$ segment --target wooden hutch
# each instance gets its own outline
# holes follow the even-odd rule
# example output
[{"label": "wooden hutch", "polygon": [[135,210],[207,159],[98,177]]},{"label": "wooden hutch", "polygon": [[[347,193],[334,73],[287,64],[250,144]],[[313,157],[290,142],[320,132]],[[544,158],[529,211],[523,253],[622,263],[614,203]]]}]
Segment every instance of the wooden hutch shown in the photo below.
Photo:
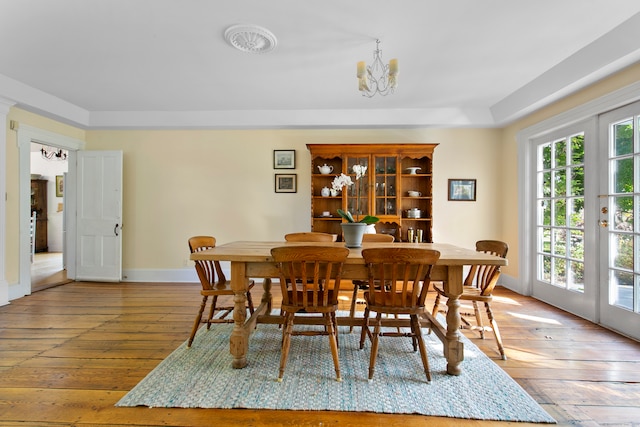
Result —
[{"label": "wooden hutch", "polygon": [[48,252],[48,230],[47,193],[47,185],[48,181],[44,179],[31,179],[31,213],[36,212],[36,218],[35,237],[34,241],[35,247],[35,252]]},{"label": "wooden hutch", "polygon": [[[416,235],[422,229],[422,242],[432,242],[432,176],[433,154],[437,144],[306,144],[311,154],[311,231],[332,233],[341,236],[341,218],[337,213],[337,209],[349,210],[355,217],[361,218],[368,213],[381,219],[376,225],[377,232],[392,234],[396,237],[396,241],[407,241],[407,232],[411,228]],[[334,178],[341,173],[351,176],[354,185],[344,189],[335,196],[322,196],[322,189],[326,187],[330,189]],[[356,182],[352,167],[357,164],[368,166],[365,177]],[[333,170],[328,174],[322,174],[319,167],[329,165]],[[359,186],[360,196],[358,205],[356,198],[356,186]],[[329,211],[329,216],[322,215]]]}]

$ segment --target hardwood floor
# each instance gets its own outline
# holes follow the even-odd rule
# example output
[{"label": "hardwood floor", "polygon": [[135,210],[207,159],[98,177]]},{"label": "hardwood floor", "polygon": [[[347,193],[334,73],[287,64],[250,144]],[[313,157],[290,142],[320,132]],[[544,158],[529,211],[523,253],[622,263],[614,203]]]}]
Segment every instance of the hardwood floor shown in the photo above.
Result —
[{"label": "hardwood floor", "polygon": [[[334,425],[357,426],[491,426],[512,425],[525,426],[534,424],[489,422],[408,415],[297,411],[184,409],[168,408],[116,408],[114,404],[181,343],[187,339],[200,299],[197,284],[82,283],[75,282],[38,292],[0,308],[0,426],[161,426],[325,426]],[[474,342],[513,378],[562,425],[599,426],[640,426],[640,344],[540,302],[499,288],[494,306],[509,360],[499,360],[495,342],[491,334],[484,340],[473,338]],[[254,298],[258,300],[260,286],[256,286]],[[474,337],[474,332],[464,331],[467,336]]]},{"label": "hardwood floor", "polygon": [[46,289],[50,287],[57,286],[69,282],[66,271],[63,267],[63,254],[59,252],[42,252],[35,254],[33,262],[31,265],[31,291],[35,292]]}]

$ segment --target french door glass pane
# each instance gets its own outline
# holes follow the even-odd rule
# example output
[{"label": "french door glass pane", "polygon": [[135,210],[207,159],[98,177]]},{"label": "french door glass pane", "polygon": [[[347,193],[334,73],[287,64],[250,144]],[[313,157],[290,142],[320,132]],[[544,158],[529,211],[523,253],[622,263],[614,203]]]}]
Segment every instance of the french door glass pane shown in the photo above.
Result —
[{"label": "french door glass pane", "polygon": [[575,291],[584,292],[584,263],[572,261],[570,264],[571,268],[571,272],[569,284],[569,289]]},{"label": "french door glass pane", "polygon": [[571,212],[570,217],[570,221],[569,226],[584,229],[584,198],[574,198],[567,201],[570,203],[569,211]]},{"label": "french door glass pane", "polygon": [[611,136],[609,170],[610,181],[609,185],[611,195],[609,200],[611,209],[609,231],[609,304],[632,311],[640,312],[640,304],[638,303],[640,287],[640,254],[638,250],[640,241],[640,231],[635,226],[635,216],[640,209],[640,180],[638,164],[640,164],[640,149],[637,139],[637,130],[634,126],[635,118],[630,118],[611,125]]},{"label": "french door glass pane", "polygon": [[631,157],[623,159],[614,160],[612,165],[613,175],[613,187],[614,193],[626,193],[633,192],[634,188],[634,159]]},{"label": "french door glass pane", "polygon": [[610,304],[633,311],[633,291],[634,277],[633,273],[614,270],[610,270],[610,279],[609,283],[610,287],[609,298]]},{"label": "french door glass pane", "polygon": [[369,174],[371,171],[368,169],[365,176],[357,180],[353,167],[354,165],[369,166],[368,161],[370,157],[347,157],[347,173],[351,178],[355,185],[350,186],[347,195],[347,208],[357,220],[361,219],[364,216],[369,214],[368,210],[369,202],[369,187],[367,182]]}]

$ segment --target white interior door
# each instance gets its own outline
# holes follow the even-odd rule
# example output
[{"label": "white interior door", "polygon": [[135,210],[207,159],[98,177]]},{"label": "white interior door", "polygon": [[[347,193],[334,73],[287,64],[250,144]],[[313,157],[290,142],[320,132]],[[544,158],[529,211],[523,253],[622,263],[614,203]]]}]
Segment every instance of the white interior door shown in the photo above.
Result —
[{"label": "white interior door", "polygon": [[601,147],[600,202],[599,210],[600,236],[600,295],[599,304],[601,324],[640,340],[640,222],[634,220],[640,211],[640,103],[637,102],[602,115],[599,122]]},{"label": "white interior door", "polygon": [[77,261],[76,280],[109,281],[121,281],[122,274],[122,151],[79,151],[77,161],[77,178],[76,182],[77,194]]}]

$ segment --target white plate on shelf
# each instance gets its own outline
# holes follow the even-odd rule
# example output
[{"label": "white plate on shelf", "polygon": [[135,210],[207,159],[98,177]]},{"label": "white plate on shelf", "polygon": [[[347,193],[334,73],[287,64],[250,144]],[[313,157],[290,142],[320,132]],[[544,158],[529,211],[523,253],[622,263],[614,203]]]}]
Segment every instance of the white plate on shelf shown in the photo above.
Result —
[{"label": "white plate on shelf", "polygon": [[416,174],[418,170],[421,170],[421,167],[410,167],[405,169],[410,172],[408,173],[410,174]]}]

